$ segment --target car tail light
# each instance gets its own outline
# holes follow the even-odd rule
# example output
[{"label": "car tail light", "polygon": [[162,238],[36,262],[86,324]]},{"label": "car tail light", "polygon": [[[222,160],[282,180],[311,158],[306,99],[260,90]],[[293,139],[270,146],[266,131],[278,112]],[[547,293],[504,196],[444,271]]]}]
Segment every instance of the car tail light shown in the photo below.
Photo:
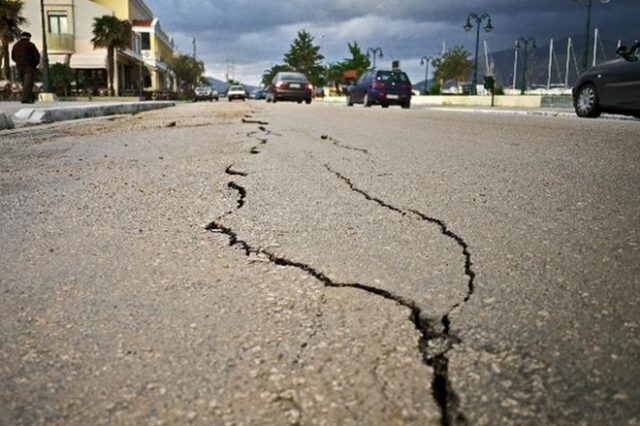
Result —
[{"label": "car tail light", "polygon": [[409,84],[405,83],[404,85],[403,83],[403,88],[409,90],[413,89],[412,88],[411,84]]},{"label": "car tail light", "polygon": [[306,86],[307,89],[309,90],[313,90],[313,85],[311,83],[307,83]]},{"label": "car tail light", "polygon": [[379,81],[374,81],[371,85],[372,88],[380,88],[384,87],[384,83]]},{"label": "car tail light", "polygon": [[275,86],[277,89],[284,88],[282,87],[286,84],[282,81],[278,81],[275,85]]}]

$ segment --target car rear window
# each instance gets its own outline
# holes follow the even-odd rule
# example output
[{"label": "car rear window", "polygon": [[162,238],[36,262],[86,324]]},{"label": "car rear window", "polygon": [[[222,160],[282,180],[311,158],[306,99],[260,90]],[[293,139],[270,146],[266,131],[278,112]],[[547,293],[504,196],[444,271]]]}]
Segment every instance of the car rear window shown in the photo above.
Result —
[{"label": "car rear window", "polygon": [[400,71],[378,71],[376,77],[376,81],[391,82],[395,82],[408,83],[409,79],[405,73]]},{"label": "car rear window", "polygon": [[231,86],[229,90],[236,91],[242,91],[245,89],[241,86]]},{"label": "car rear window", "polygon": [[304,74],[298,73],[282,73],[279,75],[279,79],[283,80],[294,81],[302,81],[302,82],[306,81],[306,78]]}]

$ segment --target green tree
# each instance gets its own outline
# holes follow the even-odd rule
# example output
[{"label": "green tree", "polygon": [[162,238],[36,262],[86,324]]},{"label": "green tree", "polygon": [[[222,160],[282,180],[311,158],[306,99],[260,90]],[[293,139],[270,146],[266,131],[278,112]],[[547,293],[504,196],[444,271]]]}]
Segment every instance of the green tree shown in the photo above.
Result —
[{"label": "green tree", "polygon": [[94,49],[103,48],[107,48],[107,64],[108,86],[109,93],[112,97],[114,94],[113,80],[114,76],[114,57],[117,49],[124,49],[130,44],[132,36],[132,27],[130,22],[121,20],[114,16],[108,15],[95,18],[92,26],[93,36],[92,41]]},{"label": "green tree", "polygon": [[168,61],[169,66],[175,74],[176,78],[179,82],[179,86],[185,91],[187,96],[190,97],[195,87],[199,82],[203,81],[205,68],[203,62],[196,59],[192,56],[183,54],[178,54],[178,55],[171,57]]},{"label": "green tree", "polygon": [[354,71],[356,78],[370,67],[370,61],[367,55],[363,53],[356,40],[352,43],[348,43],[348,49],[351,56],[350,58],[346,58],[342,61],[330,64],[326,70],[326,76],[328,80],[334,83],[334,88],[338,91],[340,83],[345,83],[348,81],[344,76],[345,71]]},{"label": "green tree", "polygon": [[49,76],[52,87],[57,95],[63,96],[67,96],[69,92],[71,84],[73,80],[73,73],[70,67],[66,64],[56,63],[51,65],[49,69]]},{"label": "green tree", "polygon": [[20,26],[24,25],[28,22],[21,14],[25,3],[21,0],[0,0],[0,45],[3,75],[3,79],[11,80],[10,55],[9,46],[19,35],[21,31]]},{"label": "green tree", "polygon": [[273,78],[279,72],[295,71],[294,69],[288,65],[277,64],[264,71],[261,82],[265,88],[270,85]]},{"label": "green tree", "polygon": [[320,47],[313,44],[314,38],[310,33],[305,30],[301,30],[297,33],[297,37],[292,43],[289,50],[284,57],[284,63],[293,70],[304,73],[308,77],[310,82],[316,86],[324,84],[324,68],[321,63],[325,56],[319,53]]},{"label": "green tree", "polygon": [[342,62],[343,70],[355,70],[358,77],[359,76],[370,67],[371,63],[367,55],[363,53],[356,40],[352,43],[354,44],[348,43],[348,47],[351,58],[346,59]]},{"label": "green tree", "polygon": [[470,53],[461,46],[455,46],[453,49],[433,59],[432,64],[434,68],[434,78],[442,83],[447,80],[454,80],[457,87],[461,81],[463,81],[472,69],[473,64],[470,58]]}]

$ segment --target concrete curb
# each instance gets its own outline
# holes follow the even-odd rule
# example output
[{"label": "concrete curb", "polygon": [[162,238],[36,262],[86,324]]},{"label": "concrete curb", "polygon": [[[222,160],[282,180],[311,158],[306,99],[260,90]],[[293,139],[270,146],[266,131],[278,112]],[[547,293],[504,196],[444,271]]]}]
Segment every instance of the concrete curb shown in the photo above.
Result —
[{"label": "concrete curb", "polygon": [[10,116],[7,116],[4,112],[0,112],[0,130],[8,129],[12,129],[16,126]]},{"label": "concrete curb", "polygon": [[165,101],[147,101],[143,102],[113,103],[107,103],[98,105],[70,106],[46,108],[24,108],[20,110],[14,115],[16,119],[23,120],[30,124],[39,124],[60,121],[71,120],[109,115],[126,114],[131,114],[139,112],[175,106],[175,102]]}]

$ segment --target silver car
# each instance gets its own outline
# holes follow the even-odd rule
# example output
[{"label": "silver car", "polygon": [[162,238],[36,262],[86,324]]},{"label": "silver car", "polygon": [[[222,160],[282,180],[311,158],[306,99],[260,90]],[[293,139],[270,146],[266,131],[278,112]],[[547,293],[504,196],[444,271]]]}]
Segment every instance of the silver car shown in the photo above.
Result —
[{"label": "silver car", "polygon": [[194,101],[202,100],[206,100],[213,101],[215,98],[216,102],[219,98],[218,92],[214,88],[210,86],[199,86],[195,88],[194,97]]}]

